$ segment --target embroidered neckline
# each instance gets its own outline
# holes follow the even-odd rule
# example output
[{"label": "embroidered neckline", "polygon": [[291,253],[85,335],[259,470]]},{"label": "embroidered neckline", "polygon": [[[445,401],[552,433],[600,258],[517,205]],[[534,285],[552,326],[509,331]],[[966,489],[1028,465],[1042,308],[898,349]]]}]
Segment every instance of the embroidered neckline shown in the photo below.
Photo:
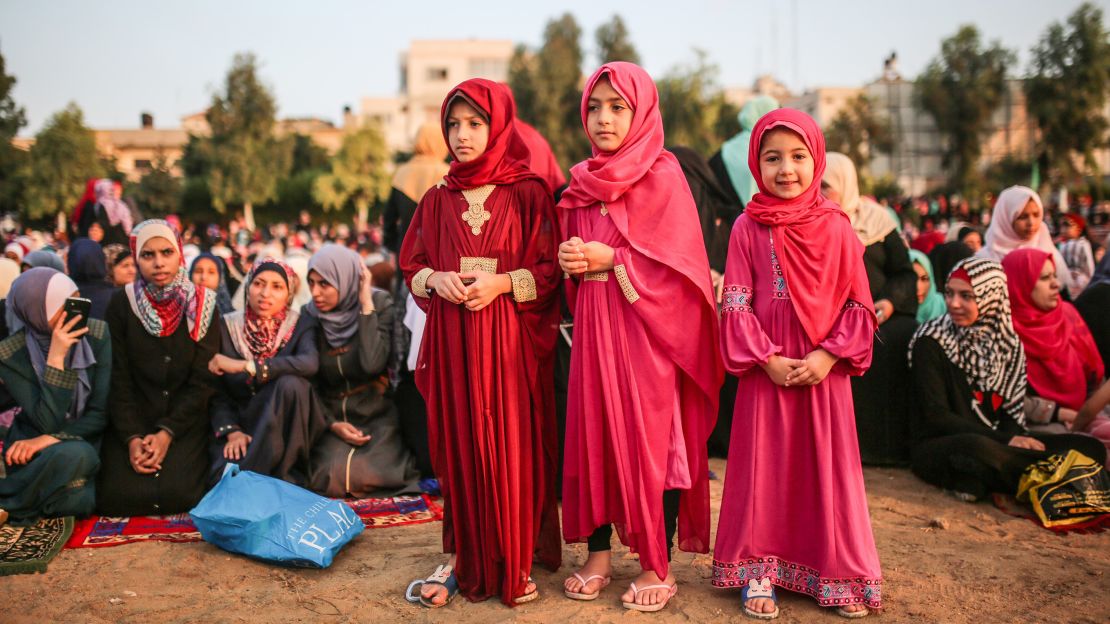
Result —
[{"label": "embroidered neckline", "polygon": [[471,189],[461,190],[463,195],[468,204],[468,210],[461,214],[462,219],[470,226],[472,234],[477,235],[481,235],[481,228],[493,216],[484,208],[484,203],[489,197],[497,185],[490,184]]}]

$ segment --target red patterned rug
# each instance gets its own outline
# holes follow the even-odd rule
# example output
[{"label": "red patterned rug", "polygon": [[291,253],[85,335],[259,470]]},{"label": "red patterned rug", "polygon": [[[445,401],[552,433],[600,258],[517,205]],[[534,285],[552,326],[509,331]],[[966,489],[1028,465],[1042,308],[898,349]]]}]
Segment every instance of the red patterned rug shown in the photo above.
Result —
[{"label": "red patterned rug", "polygon": [[[94,516],[76,522],[72,534],[65,547],[72,548],[105,547],[144,541],[190,542],[201,541],[200,535],[187,513],[169,516],[133,517],[129,518]],[[345,501],[361,518],[366,528],[383,528],[417,524],[442,520],[443,509],[428,493],[416,496],[403,496],[380,499],[350,499]]]}]

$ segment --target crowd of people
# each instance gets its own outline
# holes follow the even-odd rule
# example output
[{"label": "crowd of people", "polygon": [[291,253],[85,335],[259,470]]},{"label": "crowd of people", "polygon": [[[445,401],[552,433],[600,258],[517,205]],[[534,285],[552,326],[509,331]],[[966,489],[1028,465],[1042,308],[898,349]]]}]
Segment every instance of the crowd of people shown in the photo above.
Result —
[{"label": "crowd of people", "polygon": [[[562,542],[587,544],[589,558],[563,584],[568,599],[593,601],[612,583],[612,533],[638,557],[641,571],[619,598],[626,609],[659,612],[679,591],[670,563],[672,549],[713,554],[713,586],[740,589],[742,613],[763,620],[779,616],[776,587],[803,593],[850,619],[882,608],[882,576],[864,489],[862,464],[900,465],[967,502],[1014,491],[1026,467],[1050,455],[1073,451],[1107,462],[1110,263],[1078,214],[1065,213],[1051,225],[1036,190],[1016,185],[999,193],[985,231],[960,212],[908,204],[895,210],[861,193],[855,163],[826,148],[820,127],[807,115],[761,96],[740,111],[741,132],[708,158],[680,145],[666,148],[656,86],[643,68],[618,61],[601,66],[586,83],[580,113],[593,155],[572,167],[568,184],[543,137],[517,119],[509,88],[483,79],[466,80],[444,98],[440,122],[420,129],[413,158],[397,168],[382,222],[364,230],[312,224],[312,215],[254,233],[240,220],[206,227],[138,216],[111,180],[91,180],[64,236],[14,235],[0,258],[0,432],[0,524],[53,516],[174,514],[190,510],[230,463],[338,498],[419,493],[421,478],[435,476],[444,496],[443,549],[450,558],[408,589],[410,599],[437,609],[457,595],[518,606],[539,596],[531,566],[560,567]],[[728,456],[716,543],[710,544],[709,453]],[[70,312],[74,299],[88,299],[88,319]]]}]

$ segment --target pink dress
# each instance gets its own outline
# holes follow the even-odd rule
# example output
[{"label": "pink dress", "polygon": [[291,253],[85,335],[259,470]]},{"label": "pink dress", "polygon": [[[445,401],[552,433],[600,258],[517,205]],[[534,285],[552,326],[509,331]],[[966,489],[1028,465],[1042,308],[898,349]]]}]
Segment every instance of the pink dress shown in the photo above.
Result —
[{"label": "pink dress", "polygon": [[870,523],[857,441],[849,376],[862,374],[870,365],[874,324],[869,309],[850,298],[820,346],[840,359],[827,377],[817,386],[783,387],[775,385],[759,366],[775,354],[800,359],[816,348],[801,326],[774,250],[771,229],[742,214],[732,231],[725,277],[721,340],[727,370],[740,378],[732,430],[723,499],[714,552],[714,586],[736,588],[767,577],[777,586],[813,596],[822,607],[861,604],[877,609],[881,607],[881,571]]}]

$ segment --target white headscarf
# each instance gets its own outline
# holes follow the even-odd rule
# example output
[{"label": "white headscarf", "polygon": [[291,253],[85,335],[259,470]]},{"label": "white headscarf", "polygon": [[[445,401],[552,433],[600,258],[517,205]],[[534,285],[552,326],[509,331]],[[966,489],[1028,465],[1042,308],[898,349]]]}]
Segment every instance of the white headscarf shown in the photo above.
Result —
[{"label": "white headscarf", "polygon": [[1031,199],[1041,208],[1043,216],[1043,204],[1038,194],[1030,188],[1024,186],[1016,185],[1003,190],[1000,194],[994,207],[990,224],[984,238],[984,244],[980,251],[976,253],[976,257],[988,258],[1000,262],[1012,251],[1022,248],[1034,248],[1053,254],[1058,276],[1061,286],[1067,288],[1074,296],[1076,291],[1065,261],[1053,243],[1047,224],[1042,222],[1033,238],[1029,240],[1021,239],[1014,230],[1013,223]]},{"label": "white headscarf", "polygon": [[826,168],[823,178],[824,182],[840,193],[840,206],[849,217],[854,230],[865,247],[885,239],[898,225],[887,210],[871,199],[860,195],[856,168],[848,156],[837,152],[827,152],[826,157]]}]

